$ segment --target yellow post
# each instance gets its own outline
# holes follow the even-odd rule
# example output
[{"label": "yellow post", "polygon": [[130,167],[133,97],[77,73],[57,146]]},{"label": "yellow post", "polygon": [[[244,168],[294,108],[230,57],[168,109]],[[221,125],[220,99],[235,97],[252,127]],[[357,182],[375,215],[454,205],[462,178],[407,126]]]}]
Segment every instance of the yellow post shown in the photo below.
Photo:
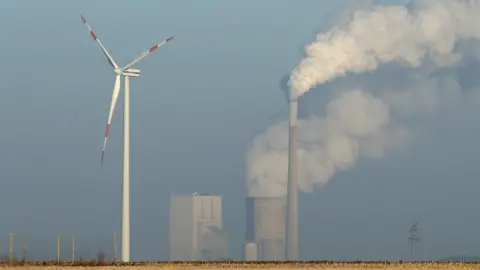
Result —
[{"label": "yellow post", "polygon": [[75,238],[73,233],[72,235],[72,263],[76,262],[75,261]]},{"label": "yellow post", "polygon": [[11,264],[13,261],[13,235],[10,231],[9,236],[9,260]]},{"label": "yellow post", "polygon": [[116,233],[114,230],[113,235],[113,244],[114,258],[114,262],[118,261],[117,260],[117,250],[116,237]]},{"label": "yellow post", "polygon": [[60,233],[58,233],[57,236],[57,263],[60,263]]},{"label": "yellow post", "polygon": [[24,243],[24,249],[23,260],[26,261],[27,261],[27,240],[25,236]]}]

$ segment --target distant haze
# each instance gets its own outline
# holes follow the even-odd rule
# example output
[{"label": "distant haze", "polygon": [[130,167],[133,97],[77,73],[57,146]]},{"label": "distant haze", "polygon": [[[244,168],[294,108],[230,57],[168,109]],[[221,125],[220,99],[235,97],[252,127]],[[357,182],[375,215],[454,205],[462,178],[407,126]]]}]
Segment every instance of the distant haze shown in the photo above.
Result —
[{"label": "distant haze", "polygon": [[[14,256],[21,257],[25,238],[31,259],[55,259],[57,234],[61,234],[61,259],[70,260],[70,235],[75,234],[75,258],[91,259],[102,249],[110,259],[113,253],[113,231],[116,231],[118,256],[121,241],[122,122],[123,92],[119,96],[119,105],[112,122],[105,163],[99,163],[115,75],[81,21],[80,14],[84,16],[118,64],[128,63],[139,53],[167,37],[175,35],[175,39],[136,65],[141,71],[140,77],[131,80],[131,260],[169,260],[169,208],[171,195],[204,192],[222,196],[222,218],[228,237],[231,259],[241,260],[245,235],[245,203],[247,178],[260,194],[282,194],[286,177],[287,101],[285,97],[292,73],[306,59],[305,46],[318,43],[316,33],[330,33],[332,41],[352,32],[353,13],[374,15],[372,3],[407,4],[410,0],[224,1],[84,0],[80,1],[48,0],[1,1],[0,16],[0,75],[1,79],[0,118],[2,125],[0,140],[0,256],[9,254],[9,232],[13,233]],[[454,35],[453,53],[463,57],[448,65],[430,53],[414,68],[402,61],[379,62],[374,70],[347,73],[316,84],[299,98],[301,165],[312,167],[301,171],[302,192],[299,197],[299,225],[302,260],[408,260],[408,230],[414,221],[420,220],[419,258],[430,260],[456,255],[478,255],[480,219],[478,213],[480,182],[480,90],[480,47],[477,40]],[[339,137],[329,149],[346,149],[353,159],[326,155],[327,128],[332,122]],[[459,5],[466,1],[416,2],[394,10],[427,10],[419,4]],[[460,31],[478,27],[477,15],[470,19],[464,17],[450,26],[442,20],[442,33],[448,38],[450,28],[467,19],[471,25]],[[383,24],[392,34],[401,32],[399,27]],[[356,141],[356,148],[341,146],[348,141]],[[379,139],[372,138],[371,132],[382,132]],[[324,160],[304,158],[324,155]],[[372,118],[370,113],[389,112]],[[379,24],[366,29],[380,30]]]}]

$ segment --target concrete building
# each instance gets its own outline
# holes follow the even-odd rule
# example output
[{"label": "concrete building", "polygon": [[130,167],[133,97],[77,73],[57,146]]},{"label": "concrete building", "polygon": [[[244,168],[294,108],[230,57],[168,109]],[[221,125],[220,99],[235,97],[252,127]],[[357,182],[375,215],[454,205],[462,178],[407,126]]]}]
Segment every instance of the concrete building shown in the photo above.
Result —
[{"label": "concrete building", "polygon": [[[246,235],[244,251],[244,260],[276,261],[281,261],[285,260],[285,244],[286,222],[286,197],[266,198],[256,198],[250,197],[246,199]],[[253,255],[254,251],[258,254]]]},{"label": "concrete building", "polygon": [[253,242],[245,242],[244,245],[244,261],[258,261],[258,255],[257,244]]},{"label": "concrete building", "polygon": [[170,215],[170,261],[197,261],[220,260],[227,258],[228,254],[228,237],[222,228],[222,197],[213,195],[195,193],[192,195],[175,195],[171,196]]}]

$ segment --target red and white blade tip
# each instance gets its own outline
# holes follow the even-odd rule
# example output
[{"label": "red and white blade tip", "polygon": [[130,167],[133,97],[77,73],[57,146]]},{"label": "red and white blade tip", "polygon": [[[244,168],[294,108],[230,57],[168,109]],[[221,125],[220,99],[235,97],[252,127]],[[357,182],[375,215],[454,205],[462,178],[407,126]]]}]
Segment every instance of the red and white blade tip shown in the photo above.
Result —
[{"label": "red and white blade tip", "polygon": [[104,143],[102,151],[101,163],[103,163],[104,157],[106,146],[107,141],[109,132],[110,130],[110,125],[111,124],[107,123],[106,128],[104,139]]},{"label": "red and white blade tip", "polygon": [[97,40],[97,37],[93,30],[92,30],[83,16],[82,14],[81,17],[83,22],[87,27],[91,35],[94,40]]},{"label": "red and white blade tip", "polygon": [[150,48],[149,47],[148,53],[150,53],[156,50],[157,49],[162,45],[167,42],[168,42],[174,38],[176,36],[172,36],[168,38],[161,43],[155,45]]}]

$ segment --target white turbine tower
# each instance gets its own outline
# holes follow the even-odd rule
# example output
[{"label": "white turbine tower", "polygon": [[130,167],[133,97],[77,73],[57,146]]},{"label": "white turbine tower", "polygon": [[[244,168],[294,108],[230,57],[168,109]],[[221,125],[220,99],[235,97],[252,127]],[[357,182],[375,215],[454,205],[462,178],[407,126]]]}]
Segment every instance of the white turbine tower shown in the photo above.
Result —
[{"label": "white turbine tower", "polygon": [[106,128],[102,153],[101,162],[103,163],[106,145],[112,119],[116,103],[120,91],[121,77],[123,75],[125,80],[124,99],[124,128],[123,171],[122,198],[122,236],[121,240],[122,244],[121,251],[121,260],[125,262],[130,262],[130,205],[129,201],[130,171],[129,172],[130,155],[129,151],[130,147],[129,137],[130,133],[130,98],[129,77],[138,77],[141,70],[130,68],[135,64],[152,52],[174,38],[174,36],[170,37],[148,49],[122,68],[119,68],[115,61],[102,44],[83,16],[81,15],[82,20],[88,29],[91,35],[99,47],[102,51],[105,58],[113,68],[115,75],[115,79],[109,114]]}]

